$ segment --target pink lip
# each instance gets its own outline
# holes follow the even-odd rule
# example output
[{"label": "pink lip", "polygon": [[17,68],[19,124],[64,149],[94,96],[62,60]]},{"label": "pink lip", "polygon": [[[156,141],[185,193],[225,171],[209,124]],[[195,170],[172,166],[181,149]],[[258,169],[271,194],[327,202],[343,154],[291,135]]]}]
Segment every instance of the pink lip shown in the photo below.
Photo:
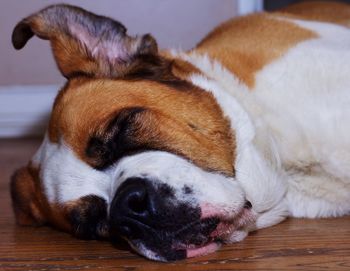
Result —
[{"label": "pink lip", "polygon": [[[211,233],[210,238],[212,240],[218,240],[220,239],[224,241],[228,238],[237,230],[255,221],[256,217],[255,213],[250,209],[242,208],[242,210],[236,214],[235,214],[233,218],[225,212],[221,211],[214,207],[209,205],[204,205],[206,206],[202,206],[202,219],[210,217],[220,217],[221,221],[213,232]],[[221,247],[221,243],[212,241],[200,247],[187,247],[186,252],[187,258],[197,257],[209,254],[215,252]]]},{"label": "pink lip", "polygon": [[214,252],[218,250],[221,246],[220,244],[215,242],[211,242],[201,247],[193,248],[189,248],[186,250],[186,254],[187,258],[189,258],[201,256],[209,254]]},{"label": "pink lip", "polygon": [[214,239],[224,239],[228,237],[235,231],[254,222],[256,219],[256,215],[254,211],[250,209],[243,208],[237,213],[233,214],[213,206],[209,204],[205,204],[201,206],[202,214],[201,219],[212,217],[217,217],[222,221],[218,225],[216,229],[211,233],[210,237]]},{"label": "pink lip", "polygon": [[215,230],[210,234],[209,239],[207,243],[201,246],[189,245],[178,245],[173,249],[185,249],[187,258],[197,257],[209,254],[214,252],[218,250],[221,246],[221,242],[225,242],[225,240],[229,239],[234,232],[242,230],[242,228],[252,223],[256,220],[256,215],[254,211],[250,209],[245,208],[241,208],[240,212],[231,212],[225,211],[225,208],[221,208],[215,207],[209,204],[202,204],[201,207],[202,213],[201,220],[209,218],[219,218],[220,222],[217,226]]}]

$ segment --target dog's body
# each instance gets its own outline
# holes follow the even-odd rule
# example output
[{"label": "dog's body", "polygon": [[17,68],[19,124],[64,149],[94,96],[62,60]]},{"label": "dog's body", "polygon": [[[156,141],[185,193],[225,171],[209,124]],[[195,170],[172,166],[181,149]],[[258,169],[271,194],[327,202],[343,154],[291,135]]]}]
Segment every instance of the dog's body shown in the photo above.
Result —
[{"label": "dog's body", "polygon": [[[203,72],[206,77],[212,79],[218,87],[206,85],[206,80],[198,78],[192,81],[209,91],[225,92],[224,97],[218,96],[217,101],[231,120],[236,132],[241,128],[236,123],[248,126],[246,119],[239,120],[238,113],[224,104],[232,98],[240,105],[247,115],[252,126],[250,131],[242,131],[242,142],[252,138],[251,146],[263,160],[276,177],[278,185],[265,178],[272,172],[261,172],[261,176],[248,178],[242,176],[242,184],[249,193],[254,206],[260,206],[269,201],[278,202],[284,194],[289,214],[298,217],[325,217],[343,215],[350,212],[350,140],[348,136],[350,132],[350,111],[347,107],[350,103],[350,81],[348,63],[350,56],[348,49],[350,38],[348,26],[350,26],[350,11],[347,5],[323,3],[307,3],[286,8],[283,13],[267,14],[256,14],[228,22],[213,32],[192,52],[184,55],[183,59],[190,62]],[[266,166],[242,166],[242,174],[255,174],[250,168],[262,168]],[[202,52],[219,61],[214,63],[202,57]],[[276,206],[274,203],[266,209]],[[253,203],[260,197],[260,202]],[[240,167],[236,166],[238,175]]]},{"label": "dog's body", "polygon": [[[314,218],[346,215],[350,213],[350,66],[350,30],[350,7],[344,4],[332,3],[306,3],[289,7],[281,12],[256,14],[232,20],[215,29],[194,49],[188,52],[168,51],[158,54],[155,42],[150,35],[134,38],[126,36],[124,26],[67,6],[51,7],[22,21],[15,29],[13,39],[16,48],[21,48],[33,34],[51,41],[56,60],[61,71],[69,80],[56,99],[47,135],[41,147],[27,168],[19,170],[12,181],[12,193],[17,219],[22,224],[48,223],[81,237],[91,238],[112,235],[117,231],[140,253],[152,259],[169,260],[200,255],[216,250],[218,241],[233,242],[242,240],[249,231],[273,225],[289,216]],[[105,36],[99,41],[97,30],[85,29],[92,22],[101,23]],[[55,14],[66,15],[65,23],[57,23]],[[49,30],[49,26],[56,31],[54,37]]]}]

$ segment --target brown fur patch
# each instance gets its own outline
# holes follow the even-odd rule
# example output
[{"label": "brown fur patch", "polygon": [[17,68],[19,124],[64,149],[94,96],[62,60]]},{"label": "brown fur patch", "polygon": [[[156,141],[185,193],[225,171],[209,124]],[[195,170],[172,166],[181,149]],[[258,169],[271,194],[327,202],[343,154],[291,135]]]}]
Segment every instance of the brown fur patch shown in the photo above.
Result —
[{"label": "brown fur patch", "polygon": [[67,220],[65,210],[63,206],[56,204],[49,204],[43,192],[43,189],[39,175],[40,169],[36,168],[30,163],[27,167],[23,167],[17,170],[14,174],[11,181],[11,194],[13,207],[15,214],[17,223],[21,225],[34,226],[42,225],[48,223],[62,230],[69,231],[71,230],[71,226]]},{"label": "brown fur patch", "polygon": [[201,74],[202,72],[196,67],[192,64],[188,62],[178,58],[174,58],[168,51],[161,51],[160,56],[166,59],[170,62],[171,62],[171,67],[170,71],[173,75],[174,76],[182,80],[188,80],[188,77],[192,74]]},{"label": "brown fur patch", "polygon": [[292,5],[291,5],[278,11],[279,15],[286,16],[291,16],[297,18],[308,20],[319,21],[339,24],[344,25],[348,27],[350,26],[350,5],[344,3],[333,1],[308,1]]},{"label": "brown fur patch", "polygon": [[153,149],[166,150],[183,156],[203,168],[222,172],[228,175],[234,175],[234,155],[235,149],[233,136],[230,131],[229,122],[223,118],[223,114],[212,95],[190,84],[187,90],[179,91],[175,88],[166,84],[147,80],[138,81],[116,80],[100,80],[79,78],[71,80],[56,100],[50,123],[49,136],[56,143],[61,134],[66,142],[82,160],[94,165],[94,161],[86,157],[86,150],[90,138],[97,135],[103,137],[110,120],[124,109],[132,107],[141,107],[147,109],[134,120],[135,131],[132,138],[140,146],[144,145],[148,148]]},{"label": "brown fur patch", "polygon": [[37,170],[30,166],[28,167],[24,167],[17,170],[12,177],[11,182],[11,193],[12,201],[17,223],[21,225],[41,225],[45,223],[46,219],[43,211],[41,205],[41,189],[39,184],[36,178]]},{"label": "brown fur patch", "polygon": [[266,13],[261,13],[233,19],[221,25],[211,32],[207,37],[202,40],[194,50],[195,52],[207,54],[212,58],[216,59],[220,62],[250,88],[254,88],[255,80],[255,74],[272,61],[279,58],[288,51],[288,49],[305,40],[318,37],[315,33],[300,27],[290,22],[283,21],[273,17]]}]

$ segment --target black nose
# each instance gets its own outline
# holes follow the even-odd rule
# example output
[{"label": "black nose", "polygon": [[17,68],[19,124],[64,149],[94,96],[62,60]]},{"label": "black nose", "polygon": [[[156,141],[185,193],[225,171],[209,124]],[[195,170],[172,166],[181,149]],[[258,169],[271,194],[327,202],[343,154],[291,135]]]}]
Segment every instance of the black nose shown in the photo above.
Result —
[{"label": "black nose", "polygon": [[164,226],[164,222],[170,224],[168,220],[172,220],[175,225],[174,218],[171,218],[172,204],[175,202],[174,193],[170,187],[166,185],[156,185],[147,179],[139,178],[129,178],[119,187],[112,202],[110,210],[110,216],[111,230],[117,232],[111,234],[123,235],[128,238],[140,238],[146,234],[145,231],[149,232],[156,229],[158,227]]},{"label": "black nose", "polygon": [[152,203],[153,199],[150,197],[149,192],[150,188],[147,182],[139,178],[132,178],[125,181],[119,188],[111,204],[110,212],[111,230],[117,231],[116,235],[121,235],[136,238],[142,229],[142,224],[148,225],[152,211]]}]

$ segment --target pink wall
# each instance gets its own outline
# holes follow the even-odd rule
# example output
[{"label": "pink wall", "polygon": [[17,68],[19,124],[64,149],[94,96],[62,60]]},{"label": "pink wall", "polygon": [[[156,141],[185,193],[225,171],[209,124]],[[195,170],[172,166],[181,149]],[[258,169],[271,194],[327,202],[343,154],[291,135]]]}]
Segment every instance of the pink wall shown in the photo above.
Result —
[{"label": "pink wall", "polygon": [[[219,23],[235,15],[237,9],[236,0],[146,0],[102,0],[98,1],[88,0],[66,0],[65,2],[81,6],[96,13],[112,17],[120,21],[127,27],[130,34],[152,33],[156,38],[161,48],[179,48],[188,49],[195,45],[206,33]],[[44,7],[53,1],[38,0],[34,1],[12,0],[0,0],[0,85],[23,84],[44,84],[61,83],[63,80],[56,68],[47,42],[34,38],[28,42],[27,46],[20,51],[14,50],[11,45],[11,34],[14,26],[22,18]]]}]

